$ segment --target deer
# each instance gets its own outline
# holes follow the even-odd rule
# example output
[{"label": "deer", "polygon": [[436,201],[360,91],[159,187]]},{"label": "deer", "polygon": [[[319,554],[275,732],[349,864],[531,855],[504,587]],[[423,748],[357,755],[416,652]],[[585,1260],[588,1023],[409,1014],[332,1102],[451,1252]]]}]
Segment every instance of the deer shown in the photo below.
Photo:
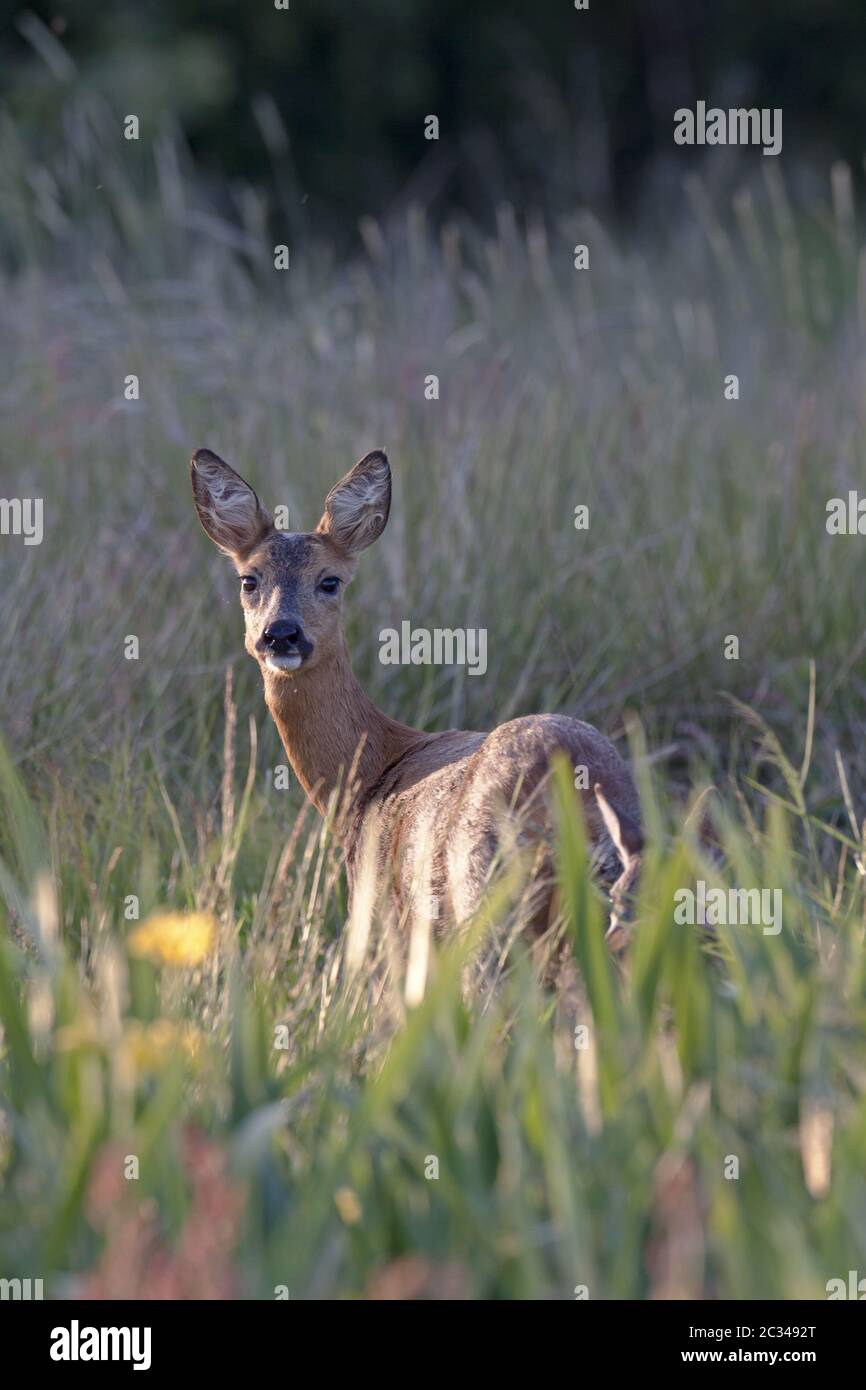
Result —
[{"label": "deer", "polygon": [[353,672],[344,632],[343,603],[360,555],[382,535],[390,514],[392,487],[389,459],[380,448],[364,455],[326,495],[322,517],[312,532],[279,531],[251,485],[216,454],[203,447],[192,455],[190,470],[194,506],[205,533],[232,562],[239,577],[247,653],[259,664],[266,702],[293,770],[310,801],[324,817],[341,797],[338,831],[347,874],[350,912],[362,865],[372,863],[376,887],[402,913],[419,897],[435,905],[436,931],[471,920],[485,897],[511,827],[513,844],[532,850],[532,902],[524,928],[536,940],[553,921],[557,901],[550,777],[556,757],[584,770],[579,794],[596,877],[610,892],[609,938],[621,949],[643,849],[639,800],[631,773],[610,740],[590,724],[563,714],[547,713],[514,718],[487,732],[468,730],[424,731],[391,718],[369,698]]}]

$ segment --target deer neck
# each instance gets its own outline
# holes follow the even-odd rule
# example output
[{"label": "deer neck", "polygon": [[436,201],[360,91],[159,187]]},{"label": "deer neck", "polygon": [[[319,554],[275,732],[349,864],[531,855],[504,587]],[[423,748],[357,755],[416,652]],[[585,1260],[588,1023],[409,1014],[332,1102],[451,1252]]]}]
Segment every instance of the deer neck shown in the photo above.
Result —
[{"label": "deer neck", "polygon": [[362,798],[391,763],[429,737],[422,732],[391,719],[367,697],[353,672],[344,642],[339,649],[322,657],[311,670],[283,676],[265,671],[265,697],[293,770],[318,811],[324,815],[333,791],[338,787],[345,789],[349,775],[354,769],[349,795],[342,801],[343,809]]}]

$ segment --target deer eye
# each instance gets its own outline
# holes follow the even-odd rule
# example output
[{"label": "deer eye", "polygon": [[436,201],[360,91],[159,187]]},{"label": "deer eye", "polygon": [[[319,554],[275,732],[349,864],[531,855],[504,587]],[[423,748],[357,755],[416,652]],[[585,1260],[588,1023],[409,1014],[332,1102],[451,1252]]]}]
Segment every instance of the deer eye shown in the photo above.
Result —
[{"label": "deer eye", "polygon": [[258,586],[258,580],[253,576],[243,576],[241,582],[243,591],[249,593],[255,591]]},{"label": "deer eye", "polygon": [[330,594],[336,593],[341,582],[339,578],[334,576],[330,576],[321,580],[319,587],[323,592]]}]

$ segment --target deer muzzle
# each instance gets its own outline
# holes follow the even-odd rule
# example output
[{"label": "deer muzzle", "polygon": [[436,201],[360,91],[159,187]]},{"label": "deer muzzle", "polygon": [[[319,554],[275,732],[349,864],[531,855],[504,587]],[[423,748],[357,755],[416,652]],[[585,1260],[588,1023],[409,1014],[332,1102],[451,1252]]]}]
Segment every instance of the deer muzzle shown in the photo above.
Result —
[{"label": "deer muzzle", "polygon": [[298,669],[311,654],[315,645],[307,638],[300,623],[290,619],[280,619],[268,625],[256,644],[257,650],[264,659],[266,667],[273,671],[292,671]]}]

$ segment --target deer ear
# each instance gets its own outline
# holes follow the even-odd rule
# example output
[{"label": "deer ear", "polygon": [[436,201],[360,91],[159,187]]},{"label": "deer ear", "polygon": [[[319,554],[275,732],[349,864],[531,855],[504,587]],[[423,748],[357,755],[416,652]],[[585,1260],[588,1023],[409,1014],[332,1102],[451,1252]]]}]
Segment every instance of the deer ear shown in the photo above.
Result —
[{"label": "deer ear", "polygon": [[366,455],[330,491],[325,502],[325,511],[316,529],[318,533],[327,535],[337,546],[349,555],[357,554],[378,539],[387,524],[391,500],[391,477],[389,463],[384,452],[377,450]]},{"label": "deer ear", "polygon": [[199,519],[206,533],[223,551],[233,556],[244,557],[272,528],[272,518],[262,506],[256,493],[239,474],[210,450],[198,449],[191,459],[190,472],[194,501]]},{"label": "deer ear", "polygon": [[628,868],[639,855],[644,847],[644,841],[639,825],[623,811],[616,810],[606,797],[601,785],[597,783],[594,787],[594,794],[602,819],[620,858],[624,868]]}]

